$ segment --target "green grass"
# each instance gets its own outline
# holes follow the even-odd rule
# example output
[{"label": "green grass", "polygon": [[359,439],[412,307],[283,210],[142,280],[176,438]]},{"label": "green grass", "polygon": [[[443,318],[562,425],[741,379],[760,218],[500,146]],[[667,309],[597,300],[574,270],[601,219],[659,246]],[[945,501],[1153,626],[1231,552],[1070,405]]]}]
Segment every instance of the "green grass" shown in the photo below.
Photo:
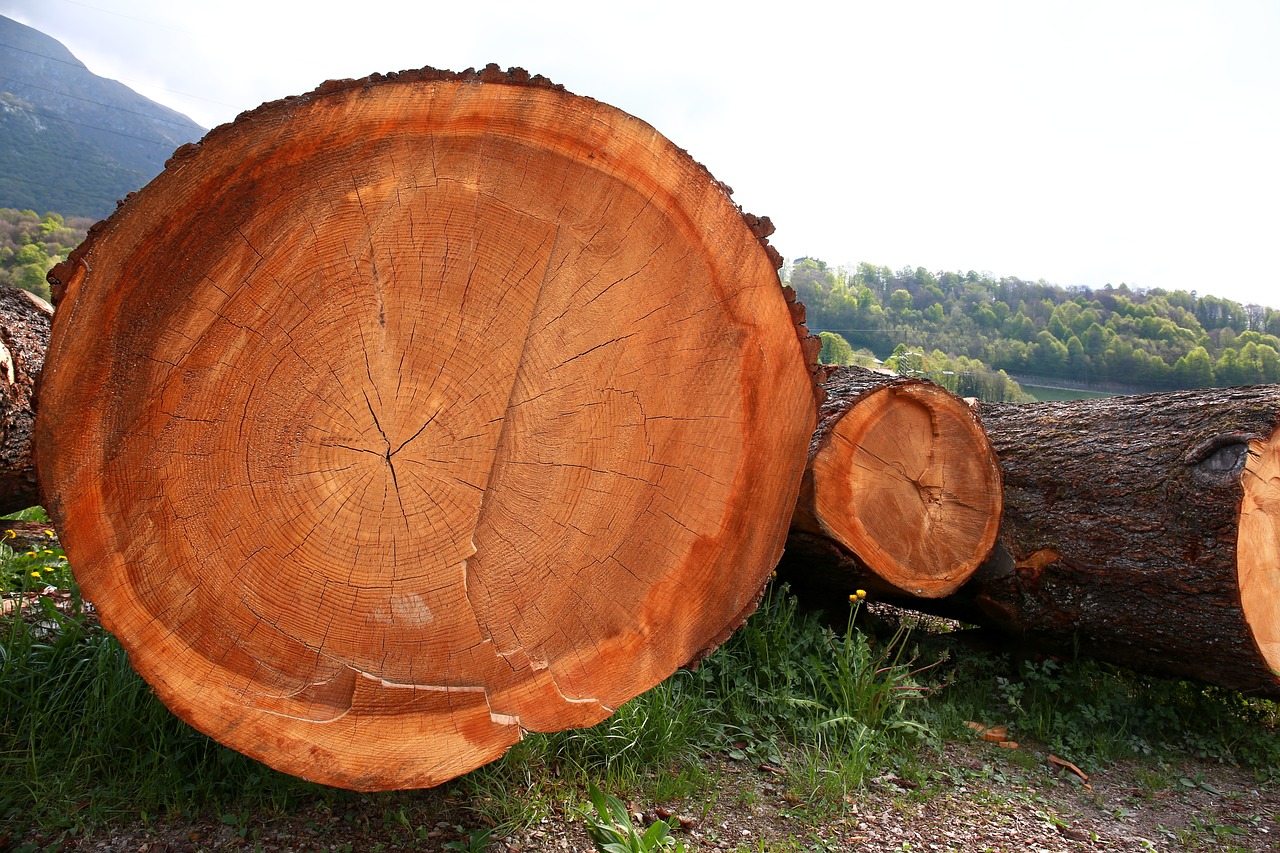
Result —
[{"label": "green grass", "polygon": [[[486,823],[528,825],[549,813],[579,808],[588,783],[597,780],[608,790],[640,791],[665,802],[696,795],[715,785],[704,756],[718,752],[731,760],[782,763],[794,752],[803,767],[831,764],[838,772],[810,785],[833,796],[857,786],[878,755],[918,737],[922,729],[902,716],[902,707],[918,695],[897,642],[874,652],[867,637],[851,626],[836,632],[812,615],[801,614],[785,589],[772,591],[746,626],[695,671],[682,670],[596,726],[584,730],[528,735],[501,760],[457,780],[449,787]],[[0,818],[51,829],[90,825],[118,818],[210,811],[234,817],[245,810],[279,811],[316,798],[340,799],[348,794],[287,777],[216,743],[171,715],[133,671],[120,645],[83,613],[63,553],[54,545],[46,555],[0,551],[6,593],[32,592],[23,618],[4,618],[0,631]],[[58,601],[59,591],[71,594],[72,601]]]},{"label": "green grass", "polygon": [[1089,660],[1019,659],[977,650],[949,635],[924,636],[901,629],[877,637],[860,629],[857,606],[828,621],[803,609],[784,586],[770,590],[757,613],[696,670],[682,670],[590,729],[527,736],[505,756],[432,792],[360,796],[282,775],[207,738],[173,716],[134,672],[119,644],[85,615],[64,556],[52,540],[49,547],[16,551],[0,543],[0,593],[25,601],[21,615],[0,617],[0,823],[55,833],[170,815],[215,815],[229,826],[318,805],[337,814],[356,798],[383,808],[386,827],[421,832],[426,797],[443,797],[480,827],[529,826],[552,814],[584,814],[589,787],[655,802],[715,802],[721,787],[720,767],[733,761],[787,770],[780,783],[816,820],[873,776],[888,769],[923,784],[915,796],[925,796],[948,771],[932,759],[942,741],[973,741],[967,721],[1009,725],[1013,738],[1041,745],[1090,772],[1115,760],[1146,757],[1150,790],[1196,783],[1176,769],[1187,755],[1244,765],[1267,781],[1280,765],[1276,704],[1179,681],[1156,679]]},{"label": "green grass", "polygon": [[622,706],[611,718],[591,728],[550,734],[530,734],[502,759],[455,782],[493,823],[527,824],[555,809],[566,811],[581,807],[583,792],[596,779],[608,790],[641,793],[658,803],[707,794],[716,784],[704,757],[717,754],[727,760],[795,767],[804,771],[789,776],[807,801],[816,795],[834,803],[860,784],[868,770],[894,750],[912,745],[927,732],[924,724],[905,718],[905,706],[923,695],[904,656],[905,637],[897,637],[876,650],[849,618],[843,630],[832,630],[817,615],[798,612],[796,599],[784,587],[769,591],[759,610],[729,641],[694,671],[681,670],[655,688]]},{"label": "green grass", "polygon": [[965,721],[1008,725],[1013,739],[1029,740],[1089,771],[1119,760],[1148,758],[1167,762],[1188,756],[1251,768],[1262,781],[1271,781],[1280,769],[1280,740],[1276,736],[1280,709],[1274,701],[1246,697],[1237,692],[1174,679],[1158,678],[1087,658],[1071,660],[1044,656],[1014,659],[1010,655],[976,651],[952,643],[952,661],[940,676],[950,683],[925,709],[925,721],[948,739],[972,738]]}]

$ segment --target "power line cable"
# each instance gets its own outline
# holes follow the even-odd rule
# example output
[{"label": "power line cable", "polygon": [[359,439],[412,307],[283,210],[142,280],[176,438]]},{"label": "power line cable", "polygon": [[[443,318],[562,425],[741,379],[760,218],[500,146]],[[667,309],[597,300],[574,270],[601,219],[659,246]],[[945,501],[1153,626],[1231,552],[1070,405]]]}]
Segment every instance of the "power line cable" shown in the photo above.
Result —
[{"label": "power line cable", "polygon": [[93,130],[112,134],[153,144],[171,148],[175,147],[172,141],[152,139],[85,123],[42,112],[13,103],[12,107],[17,110],[28,114],[66,123]]},{"label": "power line cable", "polygon": [[[94,76],[105,80],[110,78],[103,78],[92,71],[82,62],[78,60],[72,61],[29,50],[5,43],[0,41],[0,47],[24,53],[37,57],[71,66],[85,71]],[[155,88],[174,94],[233,109],[240,109],[236,105],[192,94],[187,92],[156,86]],[[146,85],[152,85],[143,81],[134,80],[130,82],[142,82]],[[122,82],[129,78],[123,78],[117,82]]]},{"label": "power line cable", "polygon": [[187,34],[193,34],[189,30],[161,23],[150,19],[137,17],[75,0],[64,0],[64,2],[84,8],[126,19],[135,21],[157,27]]},{"label": "power line cable", "polygon": [[179,127],[188,128],[204,132],[204,128],[189,121],[185,123],[170,119],[131,110],[116,105],[108,104],[80,96],[48,88],[31,82],[0,76],[0,80],[4,80],[13,83],[47,92],[60,96],[74,99],[107,109],[114,110],[149,119],[175,125]]}]

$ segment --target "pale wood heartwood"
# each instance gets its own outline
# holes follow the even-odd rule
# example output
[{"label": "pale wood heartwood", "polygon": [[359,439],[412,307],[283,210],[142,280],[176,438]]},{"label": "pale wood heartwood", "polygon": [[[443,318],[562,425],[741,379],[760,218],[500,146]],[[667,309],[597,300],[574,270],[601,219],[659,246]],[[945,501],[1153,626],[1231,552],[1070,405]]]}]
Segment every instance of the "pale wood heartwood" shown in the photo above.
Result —
[{"label": "pale wood heartwood", "polygon": [[590,725],[724,639],[752,610],[784,543],[817,406],[806,350],[759,221],[745,216],[708,172],[643,121],[525,74],[492,69],[455,75],[431,70],[327,84],[311,94],[265,105],[178,152],[163,174],[120,207],[53,276],[60,294],[38,415],[37,458],[46,500],[83,590],[164,702],[199,729],[284,771],[360,790],[431,786],[501,755],[522,733]]}]

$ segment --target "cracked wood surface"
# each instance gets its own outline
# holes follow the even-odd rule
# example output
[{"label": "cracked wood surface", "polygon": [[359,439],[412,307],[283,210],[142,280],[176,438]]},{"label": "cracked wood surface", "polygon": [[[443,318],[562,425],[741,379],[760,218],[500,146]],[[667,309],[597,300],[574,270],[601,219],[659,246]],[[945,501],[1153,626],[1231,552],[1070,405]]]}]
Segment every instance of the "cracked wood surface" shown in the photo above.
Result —
[{"label": "cracked wood surface", "polygon": [[179,151],[156,181],[126,200],[52,276],[58,300],[37,423],[36,456],[46,502],[83,590],[162,699],[185,720],[226,744],[295,775],[356,789],[433,786],[499,756],[526,731],[589,726],[723,640],[750,612],[781,551],[817,409],[802,309],[779,284],[767,221],[744,215],[707,171],[642,121],[528,75],[489,67],[480,72],[421,71],[325,84],[311,94],[264,105]]},{"label": "cracked wood surface", "polygon": [[824,384],[826,400],[810,446],[808,463],[783,565],[787,576],[799,584],[812,584],[849,593],[862,586],[880,593],[905,593],[930,598],[948,595],[963,584],[989,554],[995,543],[1003,501],[998,463],[980,424],[965,402],[934,383],[891,376],[857,367],[832,368]]}]

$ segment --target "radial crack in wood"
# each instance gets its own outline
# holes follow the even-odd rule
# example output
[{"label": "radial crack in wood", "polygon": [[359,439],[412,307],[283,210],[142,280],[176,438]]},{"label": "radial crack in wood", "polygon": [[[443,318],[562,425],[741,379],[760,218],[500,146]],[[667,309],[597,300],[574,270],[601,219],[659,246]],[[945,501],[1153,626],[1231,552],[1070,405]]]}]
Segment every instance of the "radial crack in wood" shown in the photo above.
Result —
[{"label": "radial crack in wood", "polygon": [[59,297],[37,425],[38,470],[50,510],[84,591],[164,701],[197,728],[276,767],[317,781],[363,789],[433,786],[500,755],[527,730],[589,726],[721,640],[748,615],[781,550],[816,412],[811,359],[816,351],[755,217],[745,217],[707,171],[640,120],[517,71],[454,74],[430,70],[326,84],[309,95],[265,105],[177,153],[161,176],[124,203],[52,276]]},{"label": "radial crack in wood", "polygon": [[793,581],[852,591],[859,587],[933,598],[946,595],[961,586],[989,554],[996,540],[1001,510],[1001,486],[997,460],[976,417],[962,400],[930,382],[893,377],[860,368],[833,368],[824,385],[827,399],[810,447],[808,465],[783,566]]}]

